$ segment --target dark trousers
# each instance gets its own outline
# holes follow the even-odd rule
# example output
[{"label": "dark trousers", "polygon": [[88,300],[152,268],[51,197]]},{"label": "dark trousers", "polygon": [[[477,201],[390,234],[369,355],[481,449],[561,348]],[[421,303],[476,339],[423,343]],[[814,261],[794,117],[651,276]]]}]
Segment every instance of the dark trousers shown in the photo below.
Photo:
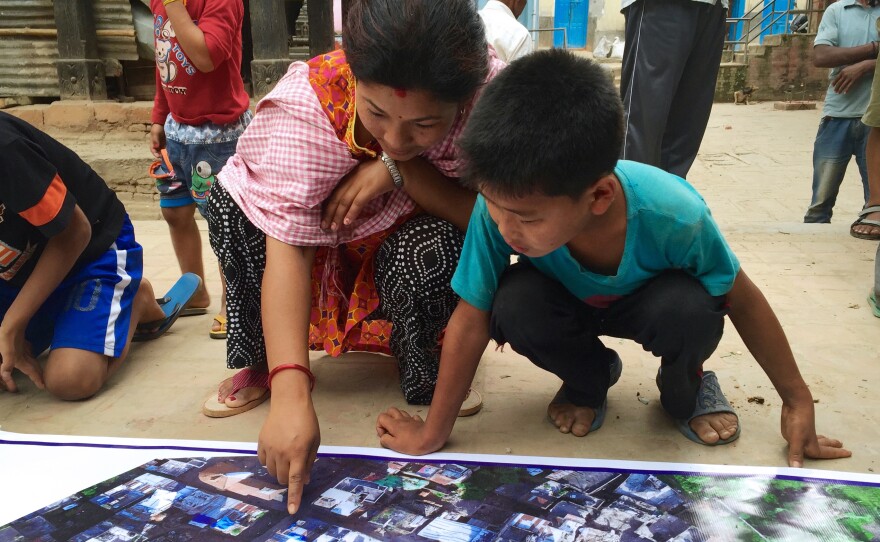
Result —
[{"label": "dark trousers", "polygon": [[[453,225],[438,218],[422,214],[406,222],[385,240],[376,254],[374,280],[380,296],[380,308],[368,320],[381,319],[388,320],[393,324],[390,345],[400,368],[400,385],[406,399],[410,404],[430,404],[438,375],[440,352],[438,340],[458,302],[458,297],[449,285],[463,246],[464,234]],[[250,221],[219,181],[214,184],[207,201],[210,244],[217,256],[227,284],[228,321],[227,368],[258,367],[266,371],[267,361],[262,322],[261,291],[266,259],[266,235]]]},{"label": "dark trousers", "polygon": [[560,377],[568,400],[577,405],[597,408],[604,402],[609,385],[610,365],[617,354],[601,342],[600,335],[631,339],[661,359],[661,404],[676,419],[689,418],[695,407],[703,363],[715,350],[722,336],[726,306],[725,297],[711,297],[697,280],[684,272],[672,271],[663,273],[640,289],[602,309],[593,307],[576,298],[559,282],[545,275],[528,263],[518,263],[507,269],[502,277],[493,304],[490,322],[490,336],[501,345],[505,342],[536,365]]},{"label": "dark trousers", "polygon": [[622,65],[621,90],[626,120],[624,146],[621,158],[650,164],[682,177],[686,176],[697,155],[711,112],[726,27],[726,11],[719,2],[714,5],[687,0],[639,0],[625,9],[625,47]]},{"label": "dark trousers", "polygon": [[380,299],[380,307],[374,317],[388,320],[393,324],[389,347],[397,359],[400,372],[400,385],[408,404],[427,405],[431,403],[439,371],[440,351],[437,340],[447,324],[459,300],[450,283],[463,247],[464,234],[449,222],[429,215],[420,215],[406,222],[383,242],[375,256],[375,281]]}]

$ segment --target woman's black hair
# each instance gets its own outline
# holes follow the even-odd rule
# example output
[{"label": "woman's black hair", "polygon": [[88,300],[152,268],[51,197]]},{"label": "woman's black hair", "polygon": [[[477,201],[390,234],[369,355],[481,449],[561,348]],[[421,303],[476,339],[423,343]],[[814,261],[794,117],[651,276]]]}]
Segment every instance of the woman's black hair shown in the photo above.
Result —
[{"label": "woman's black hair", "polygon": [[488,53],[483,24],[477,13],[473,0],[354,0],[348,9],[343,32],[343,48],[352,71],[357,79],[400,89],[415,89],[428,91],[438,99],[448,102],[463,102],[470,98],[486,78],[488,71]]}]

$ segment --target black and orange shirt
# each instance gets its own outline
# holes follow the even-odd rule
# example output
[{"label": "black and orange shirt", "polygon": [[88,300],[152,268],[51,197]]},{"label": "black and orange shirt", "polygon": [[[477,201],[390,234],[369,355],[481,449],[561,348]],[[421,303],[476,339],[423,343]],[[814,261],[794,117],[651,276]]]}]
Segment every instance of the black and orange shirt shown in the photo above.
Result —
[{"label": "black and orange shirt", "polygon": [[27,123],[8,114],[0,112],[0,279],[14,286],[22,286],[30,275],[49,239],[63,231],[69,224],[75,205],[79,205],[92,226],[91,239],[76,265],[95,259],[112,245],[119,233],[125,214],[124,207],[115,194],[95,172],[71,150]]}]

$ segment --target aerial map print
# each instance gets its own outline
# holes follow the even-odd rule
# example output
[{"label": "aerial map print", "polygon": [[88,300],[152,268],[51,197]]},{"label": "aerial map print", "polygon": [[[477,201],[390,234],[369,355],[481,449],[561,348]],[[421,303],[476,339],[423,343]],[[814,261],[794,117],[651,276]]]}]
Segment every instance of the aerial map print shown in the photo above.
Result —
[{"label": "aerial map print", "polygon": [[204,458],[157,459],[87,488],[0,528],[0,542],[50,541],[252,541],[371,542],[380,540],[474,542],[689,541],[819,541],[880,540],[880,488],[877,484],[724,474],[693,474],[508,465],[321,455],[316,463],[299,512],[294,517],[286,513],[286,488],[278,485],[253,455]]}]

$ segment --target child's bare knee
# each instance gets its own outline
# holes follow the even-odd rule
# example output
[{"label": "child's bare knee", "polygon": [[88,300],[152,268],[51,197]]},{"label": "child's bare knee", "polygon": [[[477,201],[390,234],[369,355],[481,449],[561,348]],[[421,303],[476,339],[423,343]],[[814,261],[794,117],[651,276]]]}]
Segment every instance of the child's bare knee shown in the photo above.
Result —
[{"label": "child's bare knee", "polygon": [[102,385],[101,380],[84,378],[80,376],[74,380],[68,379],[46,379],[46,388],[49,393],[59,399],[69,401],[83,400],[91,397],[99,391]]},{"label": "child's bare knee", "polygon": [[44,371],[44,379],[47,391],[58,399],[72,401],[86,399],[96,394],[102,387],[106,378],[106,362],[101,365],[90,359],[79,359],[74,355],[56,355],[53,351]]}]

